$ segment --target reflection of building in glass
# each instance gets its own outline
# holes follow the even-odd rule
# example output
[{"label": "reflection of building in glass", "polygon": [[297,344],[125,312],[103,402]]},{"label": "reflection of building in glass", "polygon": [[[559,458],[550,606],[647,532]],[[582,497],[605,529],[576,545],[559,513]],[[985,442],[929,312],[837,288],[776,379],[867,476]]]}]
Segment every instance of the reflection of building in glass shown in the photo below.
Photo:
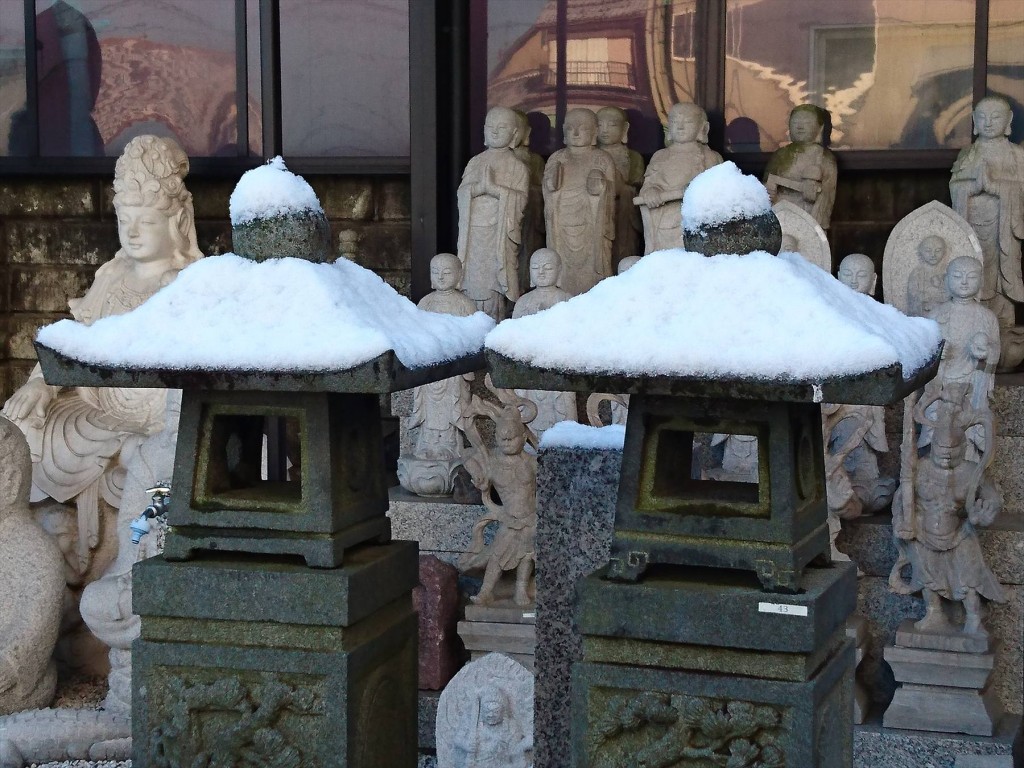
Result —
[{"label": "reflection of building in glass", "polygon": [[[829,109],[833,119],[832,146],[855,149],[914,149],[963,147],[969,142],[975,43],[975,0],[934,3],[903,0],[726,0],[724,115],[728,150],[771,151],[787,142],[787,116],[794,105],[810,102]],[[671,103],[695,100],[697,60],[694,32],[698,0],[564,0],[567,21],[564,32],[557,25],[559,0],[531,6],[532,25],[524,17],[519,37],[491,59],[488,83],[488,105],[501,104],[543,113],[553,120],[568,106],[620,106],[653,123],[662,123]],[[1024,96],[1024,22],[1018,0],[991,0],[989,33],[990,87],[1010,98],[1018,112]],[[650,125],[644,137],[631,137],[631,144],[647,152],[659,147],[660,133]],[[558,34],[565,35],[564,83],[559,84]]]}]

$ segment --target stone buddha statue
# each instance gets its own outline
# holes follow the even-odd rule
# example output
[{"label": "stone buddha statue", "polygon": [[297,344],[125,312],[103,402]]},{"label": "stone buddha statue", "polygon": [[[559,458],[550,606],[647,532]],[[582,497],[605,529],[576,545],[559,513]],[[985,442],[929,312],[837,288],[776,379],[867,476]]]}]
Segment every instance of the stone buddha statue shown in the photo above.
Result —
[{"label": "stone buddha statue", "polygon": [[574,108],[567,113],[564,124],[564,148],[551,155],[546,164],[543,189],[545,204],[547,246],[558,252],[563,264],[562,289],[572,295],[584,293],[602,279],[612,275],[612,251],[615,234],[615,196],[618,174],[613,158],[597,146],[598,120],[590,109]]},{"label": "stone buddha statue", "polygon": [[639,212],[633,202],[643,180],[645,168],[642,156],[637,152],[627,147],[629,124],[625,111],[617,107],[603,107],[597,112],[598,128],[597,136],[598,146],[613,158],[618,173],[615,209],[615,237],[613,249],[613,261],[616,265],[624,258],[634,256],[638,253],[642,225]]},{"label": "stone buddha statue", "polygon": [[[973,123],[976,140],[971,146],[961,150],[953,167],[949,186],[953,209],[971,224],[981,244],[984,264],[980,298],[997,316],[1001,328],[1008,331],[1015,326],[1014,303],[1024,302],[1024,284],[1021,261],[1024,232],[1024,149],[1009,141],[1012,112],[1006,100],[996,95],[980,100],[973,112]],[[1015,366],[1024,355],[1017,348],[1019,339],[1014,339],[1014,348],[1006,348],[1007,356],[1013,355]],[[1005,333],[1004,346],[1011,334]]]},{"label": "stone buddha statue", "polygon": [[[532,290],[523,295],[515,305],[512,317],[517,318],[535,314],[570,298],[569,294],[557,286],[562,271],[560,257],[553,249],[544,248],[536,251],[530,258],[530,269]],[[517,394],[533,402],[537,408],[537,415],[530,425],[539,438],[553,424],[566,420],[577,420],[576,392],[564,392],[533,390],[516,390]]]},{"label": "stone buddha statue", "polygon": [[518,258],[522,237],[521,228],[529,191],[529,169],[515,154],[514,149],[519,143],[519,122],[515,111],[502,107],[494,107],[487,113],[484,130],[486,150],[470,160],[466,167],[457,193],[459,216],[457,255],[463,266],[463,290],[476,304],[477,308],[499,321],[508,316],[508,301],[515,301],[520,295]]},{"label": "stone buddha statue", "polygon": [[529,173],[529,189],[522,224],[522,241],[519,256],[519,272],[521,288],[524,292],[529,285],[529,256],[536,250],[544,246],[545,240],[544,204],[542,188],[545,162],[541,155],[531,150],[530,145],[532,130],[527,114],[519,110],[515,110],[519,131],[518,144],[514,149],[516,156],[527,166]]},{"label": "stone buddha statue", "polygon": [[907,314],[915,316],[927,316],[929,312],[949,298],[946,287],[944,263],[948,249],[946,241],[939,235],[928,235],[922,239],[917,249],[918,263],[909,274],[907,288]]},{"label": "stone buddha statue", "polygon": [[676,103],[669,109],[666,136],[667,147],[655,153],[646,171],[640,191],[634,201],[640,208],[645,240],[645,253],[682,246],[681,201],[687,186],[698,174],[723,161],[721,156],[707,146],[709,123],[704,109],[692,103]]},{"label": "stone buddha statue", "polygon": [[877,274],[875,270],[874,263],[868,255],[859,253],[852,253],[844,257],[837,272],[837,278],[844,284],[853,290],[868,295],[874,295],[877,282]]},{"label": "stone buddha statue", "polygon": [[35,521],[29,507],[29,495],[32,473],[30,452],[24,437],[15,424],[0,416],[0,715],[48,706],[53,698],[57,681],[56,663],[51,658],[57,639],[62,614],[65,585],[63,559],[56,543]]},{"label": "stone buddha statue", "polygon": [[[162,429],[166,390],[119,388],[64,388],[47,385],[37,365],[26,382],[7,402],[2,411],[27,435],[33,459],[33,501],[49,497],[61,503],[73,501],[77,509],[80,571],[89,582],[103,572],[116,553],[115,510],[119,507],[124,476],[122,457],[133,450],[145,437]],[[72,316],[85,324],[133,309],[176,276],[179,271],[202,256],[196,243],[192,197],[182,182],[189,169],[188,157],[173,140],[145,134],[131,140],[116,163],[113,204],[117,218],[120,247],[113,259],[100,267],[86,296],[69,301]]]},{"label": "stone buddha statue", "polygon": [[773,204],[781,200],[789,200],[811,214],[823,230],[828,230],[836,192],[837,168],[834,155],[823,146],[825,128],[828,123],[828,111],[811,104],[804,104],[796,107],[790,112],[789,123],[790,144],[775,151],[766,168],[764,180]]},{"label": "stone buddha statue", "polygon": [[[447,495],[452,492],[456,473],[463,463],[463,443],[462,430],[470,399],[470,383],[474,374],[466,374],[416,387],[413,392],[413,409],[404,426],[417,431],[411,456],[402,456],[397,464],[400,484],[407,490],[421,496]],[[458,290],[462,274],[462,264],[454,254],[442,253],[432,257],[430,268],[433,291],[422,298],[417,306],[423,310],[461,317],[467,317],[477,311],[477,303]]]}]

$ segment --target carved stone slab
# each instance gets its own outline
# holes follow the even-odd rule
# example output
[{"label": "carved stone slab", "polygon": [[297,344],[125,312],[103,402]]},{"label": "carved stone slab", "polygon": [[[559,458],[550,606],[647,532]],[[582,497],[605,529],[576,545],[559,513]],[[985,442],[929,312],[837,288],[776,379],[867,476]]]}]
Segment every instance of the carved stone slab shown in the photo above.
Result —
[{"label": "carved stone slab", "polygon": [[958,256],[969,255],[982,261],[982,252],[980,242],[969,223],[951,208],[937,201],[931,201],[906,216],[895,226],[887,241],[883,255],[882,276],[884,301],[906,313],[908,309],[907,291],[911,273],[921,262],[918,255],[918,247],[924,238],[933,235],[942,237],[947,245],[946,254],[942,261],[933,268],[943,275],[949,262]]},{"label": "carved stone slab", "polygon": [[532,764],[534,680],[532,674],[517,662],[502,654],[492,653],[465,666],[452,680],[441,694],[436,724],[437,768],[457,768],[461,766],[506,766],[510,768],[525,768]]},{"label": "carved stone slab", "polygon": [[783,200],[773,205],[773,209],[781,225],[784,239],[788,236],[796,241],[795,251],[799,253],[808,261],[830,273],[832,269],[832,256],[826,233],[809,213],[790,201]]}]

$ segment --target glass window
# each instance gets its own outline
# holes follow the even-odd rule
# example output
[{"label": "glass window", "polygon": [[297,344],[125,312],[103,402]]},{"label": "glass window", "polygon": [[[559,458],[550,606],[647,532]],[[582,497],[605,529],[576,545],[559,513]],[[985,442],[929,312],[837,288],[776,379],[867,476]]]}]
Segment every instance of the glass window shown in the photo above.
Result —
[{"label": "glass window", "polygon": [[788,113],[793,106],[809,102],[829,109],[832,119],[831,146],[842,149],[902,149],[959,148],[969,143],[974,49],[974,0],[815,0],[727,0],[725,109],[727,149],[732,149],[732,125],[739,120],[756,130],[756,142],[763,151],[772,151],[787,141]]},{"label": "glass window", "polygon": [[1011,141],[1019,144],[1024,138],[1024,7],[1020,0],[990,0],[989,19],[987,93],[1000,95],[1008,99],[1013,110]]},{"label": "glass window", "polygon": [[173,136],[191,156],[237,155],[234,0],[163,0],[159,4],[140,0],[78,0],[73,4],[60,0],[36,0],[36,24],[39,100],[40,151],[43,156],[117,156],[133,136],[148,133]]},{"label": "glass window", "polygon": [[[640,152],[651,153],[663,146],[663,123],[669,107],[677,101],[695,100],[694,20],[696,0],[666,0],[652,3],[648,0],[565,0],[567,24],[564,30],[558,29],[558,0],[476,0],[475,11],[487,17],[487,106],[509,106],[529,113],[532,127],[530,148],[547,155],[562,145],[556,126],[568,108],[616,106],[626,110],[630,122],[629,145]],[[558,36],[565,37],[565,83],[558,83]]]},{"label": "glass window", "polygon": [[24,145],[24,141],[18,139],[18,132],[25,130],[23,109],[26,101],[24,22],[22,6],[16,3],[0,2],[0,156],[17,153],[19,145]]},{"label": "glass window", "polygon": [[409,156],[409,0],[281,0],[282,135],[285,153],[299,156],[400,157]]}]

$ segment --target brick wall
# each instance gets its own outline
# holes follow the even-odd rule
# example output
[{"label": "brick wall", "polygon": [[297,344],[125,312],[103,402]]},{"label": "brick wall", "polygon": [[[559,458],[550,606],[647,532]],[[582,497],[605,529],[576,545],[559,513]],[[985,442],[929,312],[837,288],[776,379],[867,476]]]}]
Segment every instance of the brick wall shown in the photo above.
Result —
[{"label": "brick wall", "polygon": [[[66,178],[0,180],[0,404],[24,381],[35,362],[32,340],[38,327],[67,315],[67,301],[85,293],[98,266],[113,256],[118,247],[110,177]],[[376,272],[403,293],[409,295],[410,260],[409,185],[406,177],[359,178],[334,176],[309,177],[331,223],[336,247],[341,231],[354,230],[359,237],[355,260]],[[235,181],[189,178],[186,184],[193,194],[199,247],[208,256],[232,249],[227,203]]]}]

